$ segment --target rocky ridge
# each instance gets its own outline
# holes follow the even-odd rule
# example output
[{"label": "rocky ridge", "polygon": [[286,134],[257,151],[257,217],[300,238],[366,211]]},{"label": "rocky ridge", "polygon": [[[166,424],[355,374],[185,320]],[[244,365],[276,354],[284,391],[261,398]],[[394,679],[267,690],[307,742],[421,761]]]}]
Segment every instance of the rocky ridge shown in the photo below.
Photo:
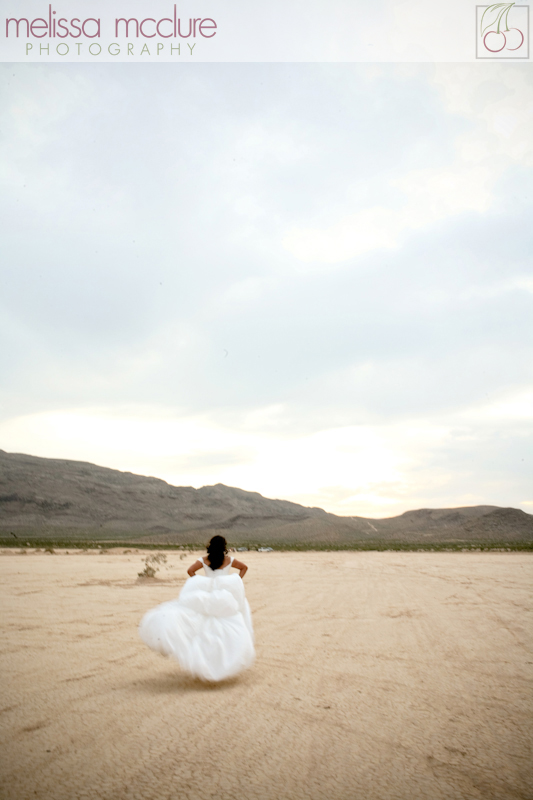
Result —
[{"label": "rocky ridge", "polygon": [[220,484],[198,488],[173,486],[160,479],[132,474],[81,462],[7,453],[0,450],[0,536],[55,537],[109,540],[135,539],[139,541],[167,544],[203,542],[218,531],[235,543],[244,542],[279,543],[300,545],[317,543],[341,546],[357,542],[386,541],[422,542],[533,541],[533,516],[517,509],[480,506],[449,509],[420,509],[385,519],[370,519],[362,517],[342,517],[287,501],[266,498],[259,494]]}]

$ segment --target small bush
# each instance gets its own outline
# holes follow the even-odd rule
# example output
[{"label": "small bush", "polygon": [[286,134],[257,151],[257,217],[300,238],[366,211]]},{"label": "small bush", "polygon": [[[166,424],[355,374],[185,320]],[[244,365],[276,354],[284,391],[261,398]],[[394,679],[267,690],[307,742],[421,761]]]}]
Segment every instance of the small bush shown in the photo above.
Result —
[{"label": "small bush", "polygon": [[148,556],[143,559],[145,565],[142,571],[138,573],[138,577],[147,577],[151,578],[155,577],[157,571],[159,571],[159,567],[155,564],[165,564],[167,561],[167,556],[162,553],[154,554]]}]

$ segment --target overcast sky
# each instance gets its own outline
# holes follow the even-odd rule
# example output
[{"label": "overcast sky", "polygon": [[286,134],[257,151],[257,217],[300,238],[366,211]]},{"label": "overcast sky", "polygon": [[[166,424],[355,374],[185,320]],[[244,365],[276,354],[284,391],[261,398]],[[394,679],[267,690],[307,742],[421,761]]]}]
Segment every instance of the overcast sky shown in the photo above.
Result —
[{"label": "overcast sky", "polygon": [[445,65],[283,64],[1,65],[2,211],[1,375],[0,446],[7,451],[88,461],[196,487],[220,482],[348,515],[390,516],[411,508],[490,504],[533,509],[532,475],[533,341],[532,199],[533,79],[530,65],[486,63]]}]

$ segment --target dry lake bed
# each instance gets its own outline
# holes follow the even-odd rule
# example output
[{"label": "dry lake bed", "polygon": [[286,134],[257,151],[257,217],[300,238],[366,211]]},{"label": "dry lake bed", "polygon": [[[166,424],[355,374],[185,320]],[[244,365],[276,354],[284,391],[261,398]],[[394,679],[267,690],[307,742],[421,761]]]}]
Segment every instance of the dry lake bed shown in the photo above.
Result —
[{"label": "dry lake bed", "polygon": [[59,552],[55,554],[0,552],[2,627],[0,727],[0,797],[12,800],[208,800],[440,800],[533,798],[533,627],[532,622],[533,554],[512,553],[399,553],[393,552],[243,553],[250,568],[244,582],[253,613],[257,652],[256,666],[236,679],[212,686],[186,677],[177,665],[149,651],[137,637],[137,624],[145,610],[178,594],[191,558],[172,551],[154,579],[137,579],[145,552]]}]

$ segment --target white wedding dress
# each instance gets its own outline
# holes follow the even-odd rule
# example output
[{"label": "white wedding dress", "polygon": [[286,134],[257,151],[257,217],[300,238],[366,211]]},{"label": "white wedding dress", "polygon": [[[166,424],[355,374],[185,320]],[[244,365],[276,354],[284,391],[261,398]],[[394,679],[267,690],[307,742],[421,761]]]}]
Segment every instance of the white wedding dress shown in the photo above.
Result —
[{"label": "white wedding dress", "polygon": [[187,579],[177,599],[163,603],[147,612],[139,625],[139,636],[151,649],[177,660],[183,669],[192,675],[208,681],[218,681],[234,676],[251,665],[255,658],[253,631],[250,609],[245,595],[243,582],[238,574],[229,574],[234,560],[232,556],[228,566],[213,571],[200,557],[204,569],[205,577],[198,574]]}]

